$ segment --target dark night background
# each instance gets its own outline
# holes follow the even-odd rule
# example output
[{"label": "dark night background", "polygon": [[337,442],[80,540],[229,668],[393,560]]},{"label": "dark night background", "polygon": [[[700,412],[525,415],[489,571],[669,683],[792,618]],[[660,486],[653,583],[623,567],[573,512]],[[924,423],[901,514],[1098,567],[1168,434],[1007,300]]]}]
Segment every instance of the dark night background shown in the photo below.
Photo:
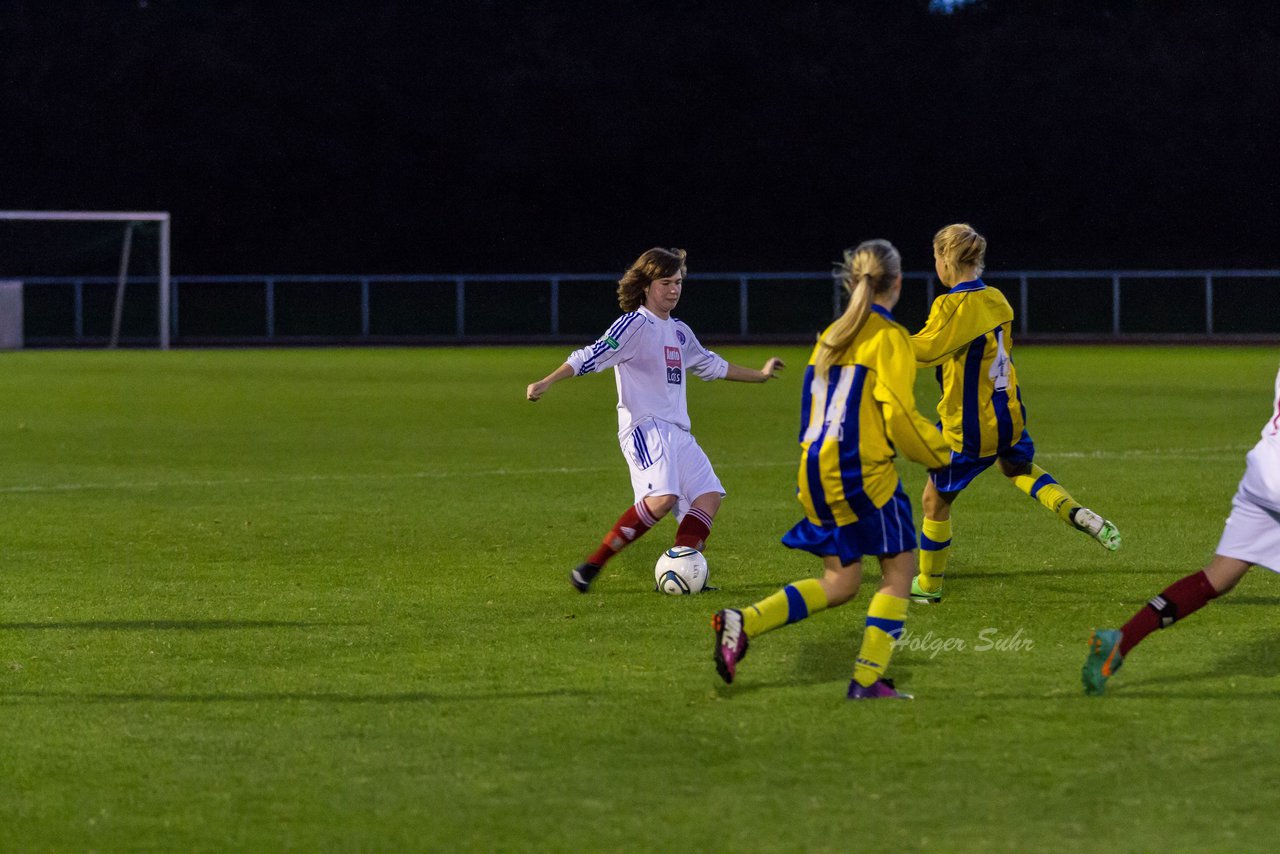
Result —
[{"label": "dark night background", "polygon": [[[1280,267],[1277,168],[1280,18],[1273,3],[978,1],[952,14],[931,13],[926,2],[503,2],[409,3],[129,2],[61,3],[9,1],[0,5],[3,145],[1,207],[13,209],[137,209],[173,211],[175,273],[378,273],[613,271],[653,244],[686,246],[694,270],[824,270],[844,246],[877,235],[899,243],[909,269],[929,269],[929,236],[945,222],[968,219],[991,238],[991,268]],[[33,269],[22,244],[3,249],[5,272],[85,272]]]}]

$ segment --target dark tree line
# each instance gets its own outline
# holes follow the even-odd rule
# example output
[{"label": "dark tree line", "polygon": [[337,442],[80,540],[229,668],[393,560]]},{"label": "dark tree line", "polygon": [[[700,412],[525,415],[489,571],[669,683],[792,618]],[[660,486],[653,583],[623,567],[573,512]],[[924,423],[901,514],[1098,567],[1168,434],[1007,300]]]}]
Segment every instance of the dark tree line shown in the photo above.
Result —
[{"label": "dark tree line", "polygon": [[[951,14],[930,13],[927,2],[590,2],[288,3],[167,0],[57,4],[18,1],[0,5],[4,208],[168,209],[175,215],[175,268],[182,272],[397,272],[614,270],[654,243],[685,245],[697,269],[821,269],[850,242],[881,235],[901,244],[911,269],[928,268],[927,238],[941,223],[966,218],[991,236],[993,267],[1280,266],[1277,173],[1280,17],[1269,3],[980,0]],[[29,266],[31,246],[0,246],[0,267]]]}]

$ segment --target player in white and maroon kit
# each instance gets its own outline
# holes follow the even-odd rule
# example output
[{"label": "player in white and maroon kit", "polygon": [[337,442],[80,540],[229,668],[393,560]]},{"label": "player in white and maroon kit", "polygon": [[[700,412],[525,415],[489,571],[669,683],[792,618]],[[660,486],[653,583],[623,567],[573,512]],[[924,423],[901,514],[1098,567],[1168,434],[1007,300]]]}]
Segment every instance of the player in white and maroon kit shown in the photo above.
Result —
[{"label": "player in white and maroon kit", "polygon": [[559,369],[527,388],[527,400],[537,401],[551,385],[560,380],[613,368],[618,391],[619,443],[629,466],[636,504],[623,513],[605,537],[600,547],[571,573],[571,584],[585,593],[605,562],[675,509],[679,525],[674,544],[702,550],[725,491],[706,456],[691,433],[684,386],[689,372],[706,381],[721,379],[759,383],[772,379],[784,363],[771,357],[759,371],[736,366],[701,345],[690,328],[670,315],[681,297],[686,257],[685,250],[654,248],[642,254],[619,281],[618,298],[624,313],[596,343],[573,352]]},{"label": "player in white and maroon kit", "polygon": [[1257,565],[1280,573],[1280,376],[1278,372],[1271,418],[1263,428],[1260,440],[1246,457],[1246,469],[1232,502],[1232,508],[1213,558],[1204,569],[1180,580],[1152,599],[1119,630],[1096,630],[1090,640],[1090,651],[1083,669],[1085,693],[1102,694],[1108,680],[1119,668],[1128,652],[1153,630],[1166,627],[1196,611],[1209,601],[1231,590],[1253,565]]}]

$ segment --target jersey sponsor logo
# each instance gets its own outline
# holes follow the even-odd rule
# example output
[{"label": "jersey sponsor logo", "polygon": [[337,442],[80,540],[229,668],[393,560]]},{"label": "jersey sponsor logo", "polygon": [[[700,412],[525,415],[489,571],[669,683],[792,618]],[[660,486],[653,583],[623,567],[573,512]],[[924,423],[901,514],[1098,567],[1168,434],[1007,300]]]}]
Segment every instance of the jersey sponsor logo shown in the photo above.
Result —
[{"label": "jersey sponsor logo", "polygon": [[681,352],[678,347],[668,347],[664,347],[667,370],[667,380],[668,384],[674,384],[678,385],[682,383]]},{"label": "jersey sponsor logo", "polygon": [[610,336],[605,336],[604,343],[611,349],[616,350],[620,346],[618,341],[614,337]]}]

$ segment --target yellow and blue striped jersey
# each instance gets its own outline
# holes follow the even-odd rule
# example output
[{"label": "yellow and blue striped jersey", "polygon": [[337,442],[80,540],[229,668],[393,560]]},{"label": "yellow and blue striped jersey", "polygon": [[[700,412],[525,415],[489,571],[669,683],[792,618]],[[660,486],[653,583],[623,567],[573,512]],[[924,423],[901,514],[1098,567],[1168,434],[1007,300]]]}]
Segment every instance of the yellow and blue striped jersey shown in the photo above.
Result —
[{"label": "yellow and blue striped jersey", "polygon": [[1011,354],[1013,310],[1003,293],[979,280],[960,283],[934,300],[925,327],[911,338],[919,367],[937,366],[942,395],[938,408],[943,434],[951,450],[977,457],[996,455],[1018,441],[1024,431],[1026,415]]},{"label": "yellow and blue striped jersey", "polygon": [[820,375],[814,369],[815,348],[806,371],[801,403],[800,450],[797,496],[810,522],[827,527],[850,525],[888,503],[900,482],[892,461],[897,451],[932,469],[948,464],[948,451],[939,433],[916,409],[914,395],[915,359],[908,332],[883,307],[875,306],[843,357]]}]

